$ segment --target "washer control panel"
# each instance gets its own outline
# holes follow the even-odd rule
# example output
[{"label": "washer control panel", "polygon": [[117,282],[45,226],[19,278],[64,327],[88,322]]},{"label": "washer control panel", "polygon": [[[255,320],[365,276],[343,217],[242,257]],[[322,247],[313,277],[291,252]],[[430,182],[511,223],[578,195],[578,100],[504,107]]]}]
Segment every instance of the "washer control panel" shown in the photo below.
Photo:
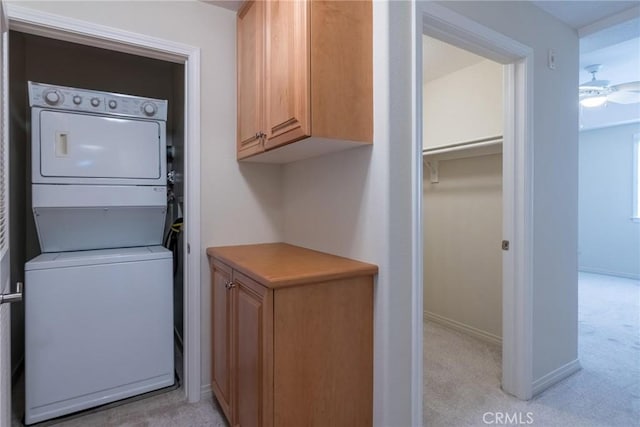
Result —
[{"label": "washer control panel", "polygon": [[108,114],[166,121],[167,117],[167,101],[128,95],[66,87],[33,82],[28,83],[30,107],[43,107],[66,110]]}]

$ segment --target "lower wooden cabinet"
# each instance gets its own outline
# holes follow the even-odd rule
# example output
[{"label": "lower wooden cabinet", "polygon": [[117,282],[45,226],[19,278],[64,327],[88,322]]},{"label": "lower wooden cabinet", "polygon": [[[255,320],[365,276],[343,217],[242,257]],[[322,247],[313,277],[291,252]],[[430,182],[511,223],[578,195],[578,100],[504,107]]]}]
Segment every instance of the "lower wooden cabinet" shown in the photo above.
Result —
[{"label": "lower wooden cabinet", "polygon": [[212,389],[231,426],[372,426],[373,342],[373,277],[377,272],[376,266],[284,244],[265,244],[208,248],[212,281]]},{"label": "lower wooden cabinet", "polygon": [[272,419],[271,407],[269,403],[271,384],[271,369],[267,364],[270,359],[264,356],[272,346],[266,339],[272,332],[272,308],[270,302],[271,296],[266,288],[217,260],[211,260],[212,290],[212,389],[222,409],[232,426],[264,426],[273,424],[265,422],[265,418]]},{"label": "lower wooden cabinet", "polygon": [[231,419],[231,332],[230,328],[231,302],[231,295],[226,287],[231,283],[231,269],[222,263],[214,261],[210,263],[212,288],[211,287],[212,301],[211,309],[212,317],[212,389],[217,398],[219,404],[227,419]]}]

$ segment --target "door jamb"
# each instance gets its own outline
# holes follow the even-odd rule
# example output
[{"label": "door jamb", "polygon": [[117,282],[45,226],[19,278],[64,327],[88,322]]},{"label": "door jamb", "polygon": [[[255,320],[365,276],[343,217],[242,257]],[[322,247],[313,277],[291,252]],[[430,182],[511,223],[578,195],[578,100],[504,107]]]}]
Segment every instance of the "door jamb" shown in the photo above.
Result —
[{"label": "door jamb", "polygon": [[[505,128],[503,148],[503,238],[510,241],[510,250],[503,259],[503,368],[502,389],[525,401],[532,397],[533,371],[532,351],[533,331],[532,273],[533,235],[533,128],[532,123],[533,101],[533,49],[434,2],[418,2],[415,11],[414,46],[414,112],[415,116],[414,139],[414,176],[412,192],[413,202],[412,225],[416,239],[422,239],[422,120],[422,35],[426,34],[506,65],[505,82]],[[412,335],[413,351],[412,417],[415,422],[422,419],[422,342],[423,302],[421,298],[414,304]],[[423,280],[422,276],[423,244],[418,242],[413,245],[418,253],[416,257],[421,265],[413,270],[413,298],[422,296]]]},{"label": "door jamb", "polygon": [[[184,108],[185,120],[184,140],[185,144],[185,231],[186,239],[183,252],[186,267],[183,274],[185,295],[184,302],[184,391],[189,402],[196,402],[200,400],[201,391],[200,306],[201,267],[200,246],[200,66],[200,48],[129,31],[44,12],[12,4],[5,4],[10,29],[41,36],[157,59],[183,64],[185,68],[184,82],[185,98]],[[194,252],[190,253],[193,245]]]}]

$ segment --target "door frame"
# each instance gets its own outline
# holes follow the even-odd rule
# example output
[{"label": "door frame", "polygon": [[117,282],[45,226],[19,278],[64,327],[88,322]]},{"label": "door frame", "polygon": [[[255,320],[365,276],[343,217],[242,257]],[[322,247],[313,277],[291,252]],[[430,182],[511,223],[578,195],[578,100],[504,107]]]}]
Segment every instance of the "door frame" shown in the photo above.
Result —
[{"label": "door frame", "polygon": [[[8,119],[9,100],[8,93],[8,66],[6,66],[8,58],[8,21],[4,4],[0,1],[0,112],[0,140],[2,144],[0,148],[0,171],[1,175],[0,180],[0,198],[0,214],[3,218],[0,218],[0,233],[4,233],[4,238],[0,240],[0,294],[9,293],[11,288],[10,275],[10,251],[9,247],[10,231],[9,186],[9,158],[8,142],[9,138]],[[11,304],[0,304],[0,425],[11,425],[11,393],[7,393],[11,388]]]},{"label": "door frame", "polygon": [[[185,68],[184,82],[185,98],[184,110],[185,118],[184,140],[185,144],[185,240],[182,259],[186,260],[184,272],[184,306],[183,311],[184,339],[184,391],[189,402],[196,402],[200,400],[201,391],[200,294],[201,285],[200,224],[200,48],[172,41],[102,25],[27,8],[14,4],[4,3],[9,21],[9,29],[45,37],[182,64]],[[194,252],[190,253],[193,245]]]},{"label": "door frame", "polygon": [[533,390],[533,315],[533,277],[532,272],[533,236],[533,132],[532,120],[533,104],[533,49],[434,2],[416,2],[413,27],[414,49],[413,55],[414,113],[414,139],[412,225],[416,239],[414,243],[413,300],[413,353],[412,416],[414,420],[422,420],[423,320],[423,299],[422,188],[423,184],[422,139],[422,35],[428,35],[505,65],[504,89],[505,93],[503,159],[503,239],[510,241],[510,250],[503,254],[503,350],[502,389],[523,400],[531,399]]}]

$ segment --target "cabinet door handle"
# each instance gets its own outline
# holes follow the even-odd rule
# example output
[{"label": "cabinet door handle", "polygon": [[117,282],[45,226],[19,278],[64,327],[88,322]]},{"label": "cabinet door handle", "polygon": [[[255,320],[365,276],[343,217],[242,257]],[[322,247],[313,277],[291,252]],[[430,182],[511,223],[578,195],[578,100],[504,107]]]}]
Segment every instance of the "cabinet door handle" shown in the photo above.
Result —
[{"label": "cabinet door handle", "polygon": [[261,132],[257,132],[255,135],[255,139],[260,139],[261,137]]},{"label": "cabinet door handle", "polygon": [[225,286],[226,289],[229,290],[237,285],[232,281],[230,281],[226,283]]}]

